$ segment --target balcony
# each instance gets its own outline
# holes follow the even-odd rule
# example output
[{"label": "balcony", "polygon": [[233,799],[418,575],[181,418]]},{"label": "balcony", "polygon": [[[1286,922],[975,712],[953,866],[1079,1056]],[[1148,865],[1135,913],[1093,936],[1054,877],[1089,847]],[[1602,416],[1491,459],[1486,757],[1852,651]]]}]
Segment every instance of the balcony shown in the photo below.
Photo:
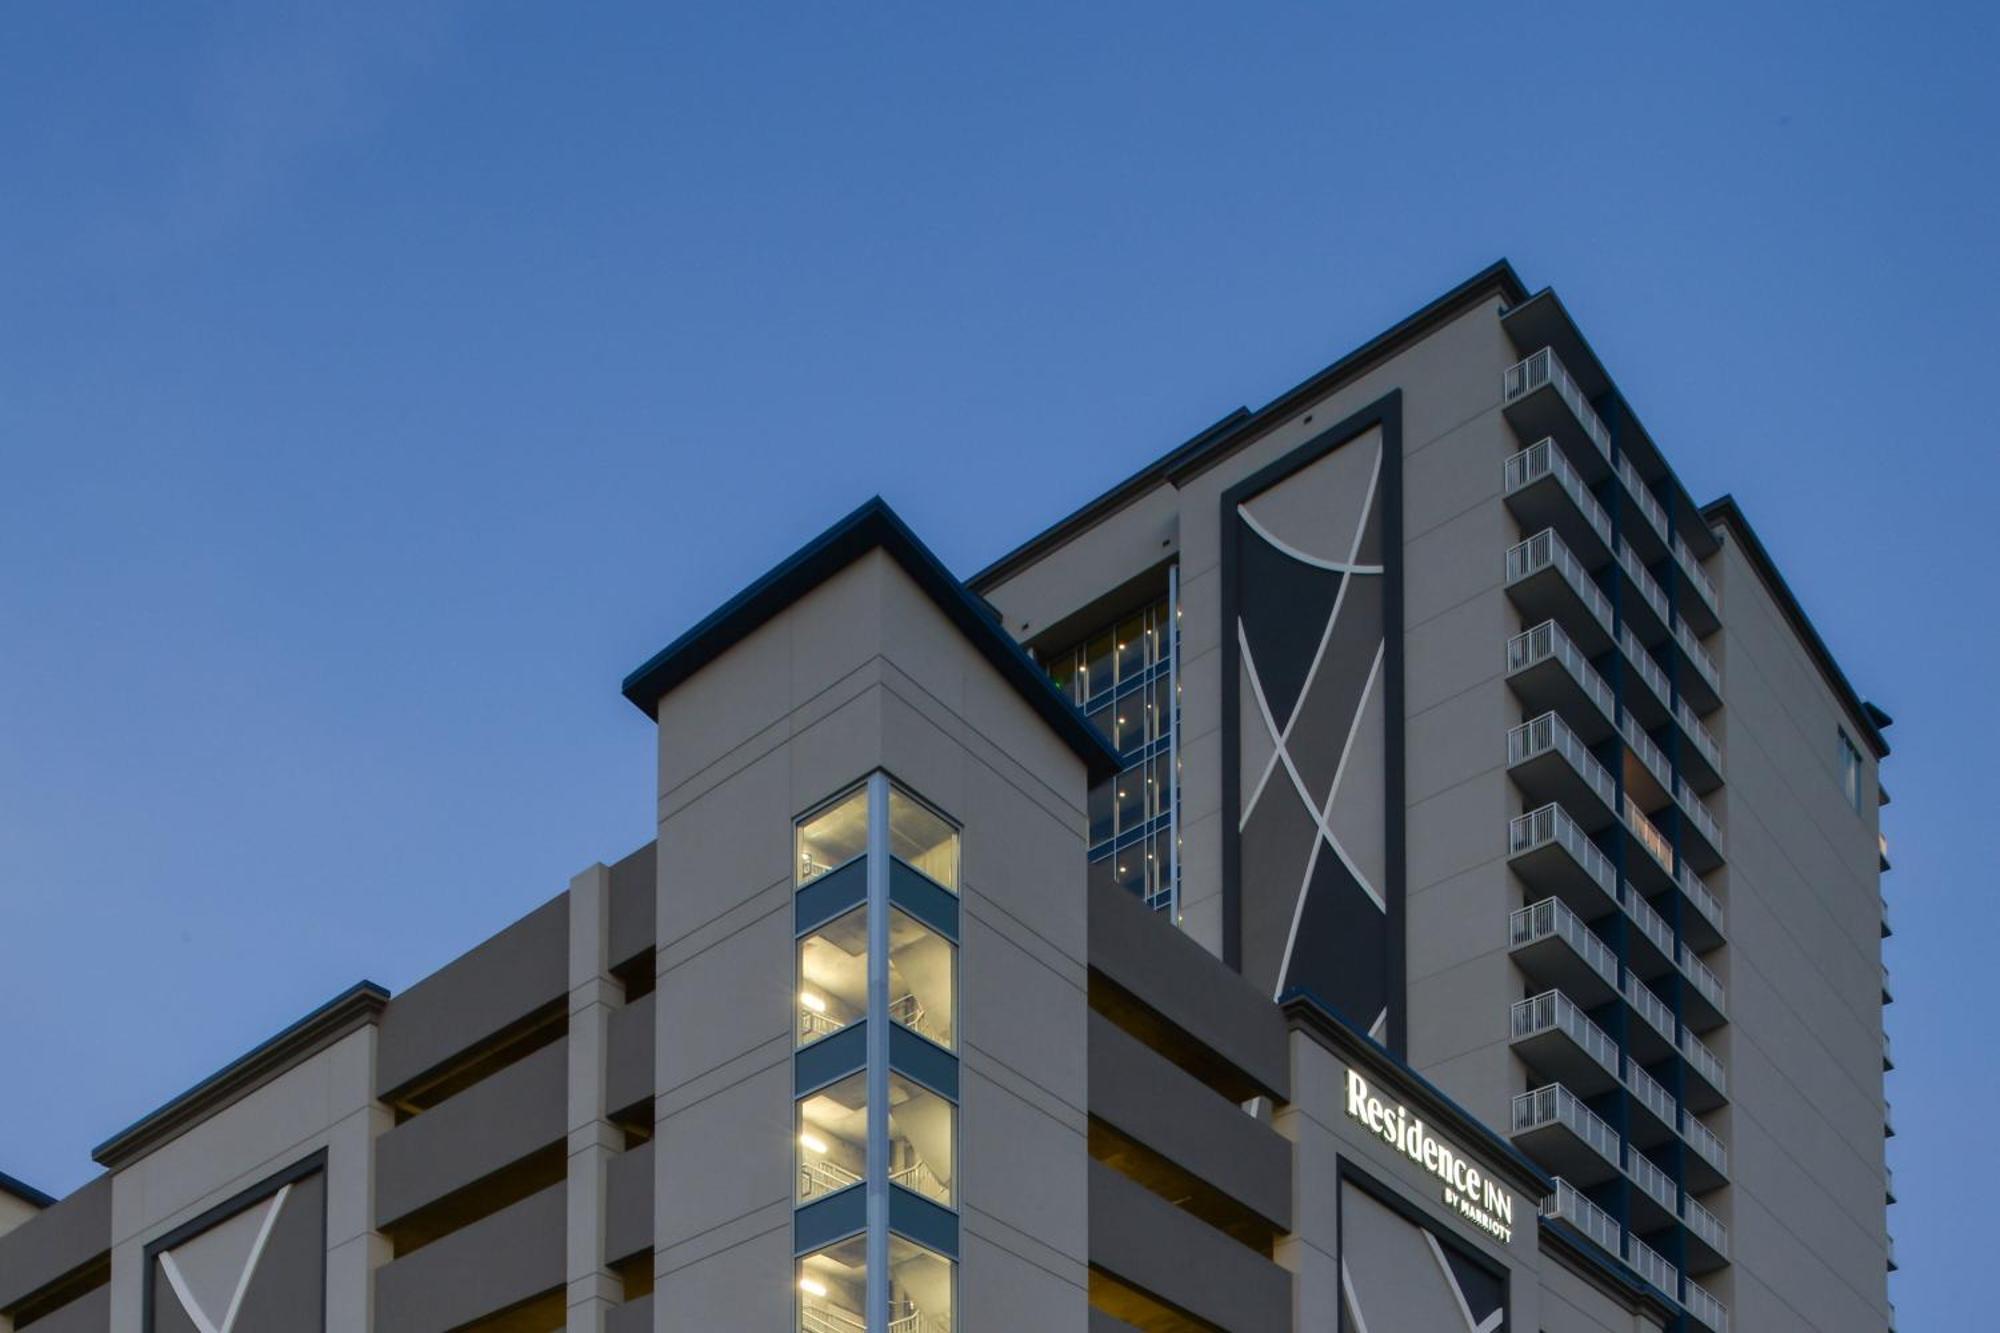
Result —
[{"label": "balcony", "polygon": [[1510,775],[1531,805],[1559,804],[1588,831],[1602,830],[1614,822],[1618,790],[1612,776],[1555,712],[1546,712],[1508,731],[1507,754]]},{"label": "balcony", "polygon": [[1881,1001],[1884,1006],[1894,1003],[1894,998],[1890,985],[1890,972],[1885,962],[1881,966]]},{"label": "balcony", "polygon": [[1644,976],[1655,976],[1674,967],[1675,945],[1670,927],[1628,881],[1621,885],[1620,904],[1637,929],[1633,942],[1632,960]]},{"label": "balcony", "polygon": [[1725,938],[1726,914],[1723,906],[1691,867],[1681,864],[1675,872],[1674,884],[1692,910],[1682,914],[1682,934],[1698,951],[1706,951],[1720,945]]},{"label": "balcony", "polygon": [[1689,1234],[1686,1267],[1690,1273],[1706,1273],[1729,1262],[1729,1246],[1728,1229],[1714,1213],[1689,1196],[1684,1198],[1681,1210],[1681,1219]]},{"label": "balcony", "polygon": [[1620,1057],[1615,1043],[1567,996],[1559,991],[1549,991],[1512,1004],[1510,1016],[1510,1039],[1518,1054],[1533,1068],[1550,1078],[1592,1096],[1617,1086]]},{"label": "balcony", "polygon": [[1893,1138],[1897,1134],[1893,1122],[1893,1107],[1885,1098],[1884,1107],[1884,1138]]},{"label": "balcony", "polygon": [[1509,950],[1518,966],[1537,984],[1561,990],[1592,1006],[1607,1002],[1615,995],[1618,965],[1613,951],[1560,899],[1552,897],[1513,911],[1509,921]]},{"label": "balcony", "polygon": [[1677,1136],[1678,1112],[1671,1095],[1633,1060],[1628,1057],[1625,1063],[1625,1084],[1651,1120],[1645,1116],[1635,1117],[1628,1134],[1634,1141],[1650,1147]]},{"label": "balcony", "polygon": [[1666,756],[1630,713],[1620,712],[1619,731],[1638,763],[1636,770],[1631,764],[1623,765],[1627,789],[1635,792],[1645,808],[1654,808],[1670,799],[1675,778]]},{"label": "balcony", "polygon": [[1676,606],[1681,618],[1693,625],[1697,632],[1704,634],[1712,633],[1720,627],[1718,591],[1685,541],[1676,534],[1672,543],[1674,561],[1682,577],[1676,581],[1677,591]]},{"label": "balcony", "polygon": [[1679,677],[1681,694],[1694,704],[1698,712],[1705,713],[1721,705],[1721,674],[1719,666],[1686,621],[1676,621],[1673,626],[1672,638],[1680,661],[1685,666]]},{"label": "balcony", "polygon": [[1627,1028],[1631,1051],[1644,1063],[1651,1063],[1666,1057],[1676,1049],[1676,1024],[1671,1009],[1629,970],[1624,976],[1621,992],[1640,1021]]},{"label": "balcony", "polygon": [[1617,1133],[1567,1088],[1553,1083],[1518,1095],[1512,1099],[1510,1136],[1521,1149],[1551,1173],[1585,1184],[1599,1183],[1617,1174],[1620,1147]]},{"label": "balcony", "polygon": [[1678,1220],[1678,1189],[1668,1174],[1632,1145],[1627,1144],[1623,1151],[1623,1170],[1636,1187],[1632,1220],[1635,1229],[1650,1232]]},{"label": "balcony", "polygon": [[1670,605],[1665,594],[1628,541],[1621,536],[1617,541],[1616,560],[1636,597],[1624,599],[1624,620],[1633,625],[1642,641],[1650,643],[1660,642],[1671,634],[1673,623]]},{"label": "balcony", "polygon": [[1690,1112],[1684,1109],[1680,1112],[1680,1134],[1692,1150],[1688,1157],[1688,1182],[1691,1192],[1705,1193],[1727,1182],[1727,1153],[1722,1141]]},{"label": "balcony", "polygon": [[1620,1226],[1607,1212],[1592,1201],[1568,1181],[1558,1176],[1553,1181],[1556,1190],[1543,1201],[1542,1212],[1545,1217],[1566,1222],[1588,1237],[1610,1255],[1620,1255]]},{"label": "balcony", "polygon": [[1640,642],[1628,625],[1620,628],[1619,642],[1622,654],[1644,689],[1627,691],[1625,704],[1647,728],[1661,725],[1670,717],[1673,697],[1667,675],[1652,655]]},{"label": "balcony", "polygon": [[1545,438],[1505,460],[1503,472],[1503,502],[1527,532],[1553,527],[1578,555],[1594,567],[1611,557],[1613,541],[1611,520],[1552,438]]},{"label": "balcony", "polygon": [[1622,818],[1632,842],[1643,855],[1634,855],[1628,859],[1628,866],[1649,893],[1673,885],[1675,860],[1671,845],[1629,793],[1625,796]]},{"label": "balcony", "polygon": [[1629,500],[1642,521],[1624,526],[1636,536],[1648,559],[1662,558],[1669,552],[1670,526],[1666,511],[1640,476],[1628,458],[1621,455],[1615,462],[1614,470],[1622,485],[1622,492]]},{"label": "balcony", "polygon": [[1724,837],[1719,823],[1705,802],[1682,780],[1676,777],[1673,790],[1676,804],[1684,816],[1681,847],[1684,858],[1695,870],[1704,872],[1719,867],[1724,857]]},{"label": "balcony", "polygon": [[1512,547],[1505,554],[1504,572],[1507,595],[1528,622],[1557,618],[1586,653],[1595,654],[1610,646],[1614,622],[1610,603],[1598,585],[1553,529],[1543,529]]},{"label": "balcony", "polygon": [[1727,1333],[1729,1325],[1726,1307],[1708,1291],[1690,1278],[1685,1278],[1680,1295],[1681,1303],[1694,1322],[1712,1333]]},{"label": "balcony", "polygon": [[1683,1019],[1693,1031],[1707,1031],[1727,1021],[1724,988],[1718,976],[1683,942],[1677,950],[1678,969],[1689,983],[1683,993]]},{"label": "balcony", "polygon": [[1682,1029],[1678,1048],[1692,1076],[1684,1090],[1684,1101],[1699,1111],[1706,1111],[1722,1104],[1727,1099],[1727,1078],[1724,1063],[1710,1048],[1690,1031]]},{"label": "balcony", "polygon": [[1897,1198],[1894,1188],[1894,1176],[1893,1169],[1885,1166],[1885,1185],[1884,1189],[1885,1205],[1893,1205],[1897,1203]]},{"label": "balcony", "polygon": [[1661,1256],[1634,1236],[1626,1235],[1624,1260],[1642,1278],[1671,1298],[1675,1297],[1679,1290],[1679,1272]]},{"label": "balcony", "polygon": [[1684,700],[1676,700],[1672,716],[1687,744],[1681,747],[1681,768],[1697,791],[1707,793],[1723,783],[1723,763],[1719,743]]},{"label": "balcony", "polygon": [[1509,686],[1530,712],[1561,711],[1574,731],[1588,743],[1597,743],[1612,733],[1617,710],[1611,689],[1555,620],[1546,620],[1507,640],[1506,667]]},{"label": "balcony", "polygon": [[1542,348],[1506,370],[1503,379],[1503,412],[1521,439],[1537,440],[1545,436],[1557,438],[1585,480],[1594,484],[1610,472],[1611,435],[1580,388],[1551,348]]},{"label": "balcony", "polygon": [[1554,893],[1587,920],[1595,918],[1617,903],[1614,872],[1610,860],[1559,805],[1549,804],[1511,819],[1508,831],[1509,865],[1534,890]]},{"label": "balcony", "polygon": [[1885,1073],[1893,1071],[1895,1067],[1892,1050],[1892,1045],[1889,1033],[1885,1030],[1882,1035],[1882,1068]]}]

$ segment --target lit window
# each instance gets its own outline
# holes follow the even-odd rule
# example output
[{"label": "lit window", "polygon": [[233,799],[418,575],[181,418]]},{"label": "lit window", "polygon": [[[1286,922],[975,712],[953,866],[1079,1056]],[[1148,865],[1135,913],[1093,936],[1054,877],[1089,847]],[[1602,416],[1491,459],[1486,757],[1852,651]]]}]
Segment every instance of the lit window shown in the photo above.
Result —
[{"label": "lit window", "polygon": [[892,787],[889,803],[890,844],[893,855],[948,890],[957,892],[958,884],[959,837],[955,827],[920,802]]},{"label": "lit window", "polygon": [[799,1333],[844,1333],[865,1328],[866,1290],[866,1238],[858,1235],[801,1258],[797,1266]]},{"label": "lit window", "polygon": [[798,941],[797,1044],[802,1048],[865,1017],[867,990],[867,947],[866,908],[853,909],[810,933]]},{"label": "lit window", "polygon": [[898,1333],[947,1333],[952,1328],[954,1269],[952,1262],[893,1233],[889,1243],[890,1301],[888,1328]]},{"label": "lit window", "polygon": [[892,909],[890,931],[890,1018],[950,1050],[955,1046],[955,948],[951,942],[901,911]]},{"label": "lit window", "polygon": [[867,794],[865,788],[859,788],[829,807],[800,822],[797,835],[797,885],[802,886],[857,857],[867,849]]},{"label": "lit window", "polygon": [[799,1100],[797,1117],[798,1201],[803,1203],[861,1183],[865,1175],[867,1134],[867,1094],[865,1073],[856,1073]]},{"label": "lit window", "polygon": [[890,1078],[890,1181],[948,1208],[954,1206],[953,1171],[956,1108],[947,1100],[893,1071]]}]

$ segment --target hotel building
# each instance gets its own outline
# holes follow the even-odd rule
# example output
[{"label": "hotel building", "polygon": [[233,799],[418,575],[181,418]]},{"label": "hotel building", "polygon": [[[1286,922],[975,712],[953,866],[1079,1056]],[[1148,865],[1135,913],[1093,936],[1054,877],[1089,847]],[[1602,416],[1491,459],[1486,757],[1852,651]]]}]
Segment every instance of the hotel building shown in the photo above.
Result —
[{"label": "hotel building", "polygon": [[1883,872],[1883,712],[1858,697],[1734,502],[1695,503],[1553,291],[1531,292],[1499,263],[1261,409],[1237,411],[964,581],[878,500],[846,516],[629,675],[623,693],[655,727],[658,834],[398,996],[363,982],[97,1148],[102,1175],[60,1202],[8,1185],[0,1210],[0,1333],[500,1333],[760,1330],[829,1333],[1316,1331],[1884,1330],[1890,1327]]}]

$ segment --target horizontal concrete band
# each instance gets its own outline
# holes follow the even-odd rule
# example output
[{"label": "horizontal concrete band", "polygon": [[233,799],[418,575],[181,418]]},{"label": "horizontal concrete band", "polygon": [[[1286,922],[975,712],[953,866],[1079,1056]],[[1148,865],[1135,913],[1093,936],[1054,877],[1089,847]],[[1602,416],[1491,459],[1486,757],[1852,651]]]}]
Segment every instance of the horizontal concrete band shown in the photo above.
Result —
[{"label": "horizontal concrete band", "polygon": [[1095,1160],[1089,1172],[1089,1258],[1091,1266],[1229,1333],[1290,1333],[1292,1296],[1290,1274],[1274,1263]]},{"label": "horizontal concrete band", "polygon": [[48,1285],[105,1255],[110,1250],[112,1227],[112,1177],[106,1173],[0,1238],[0,1312],[8,1311]]},{"label": "horizontal concrete band", "polygon": [[376,1142],[376,1225],[389,1225],[467,1185],[562,1140],[565,1136],[568,1044],[564,1040],[542,1048],[382,1135]]},{"label": "horizontal concrete band", "polygon": [[1091,1014],[1088,1028],[1089,1108],[1090,1114],[1208,1184],[1282,1230],[1291,1230],[1291,1145],[1283,1137],[1096,1012]]},{"label": "horizontal concrete band", "polygon": [[1257,1093],[1288,1100],[1289,1084],[1286,1025],[1277,1006],[1227,965],[1125,891],[1102,883],[1089,889],[1088,963],[1092,968],[1185,1037],[1197,1043],[1231,1071],[1246,1096]]},{"label": "horizontal concrete band", "polygon": [[38,1320],[30,1326],[31,1333],[110,1333],[111,1325],[110,1297],[112,1288],[107,1285],[96,1288]]},{"label": "horizontal concrete band", "polygon": [[607,914],[608,963],[615,970],[655,946],[656,898],[656,844],[651,841],[610,867]]},{"label": "horizontal concrete band", "polygon": [[608,1263],[617,1263],[652,1249],[654,1188],[653,1145],[649,1143],[611,1157],[606,1167],[606,1207],[605,1258]]},{"label": "horizontal concrete band", "polygon": [[650,1294],[607,1311],[604,1333],[653,1333],[653,1298]]},{"label": "horizontal concrete band", "polygon": [[565,1285],[566,1184],[559,1183],[389,1264],[376,1273],[376,1333],[442,1333]]},{"label": "horizontal concrete band", "polygon": [[608,1019],[606,1089],[606,1111],[615,1114],[624,1111],[653,1095],[655,1050],[655,994],[650,993],[610,1011]]},{"label": "horizontal concrete band", "polygon": [[377,1061],[377,1093],[385,1098],[445,1066],[454,1058],[563,998],[568,992],[568,910],[566,894],[548,902],[391,1001],[381,1019]]}]

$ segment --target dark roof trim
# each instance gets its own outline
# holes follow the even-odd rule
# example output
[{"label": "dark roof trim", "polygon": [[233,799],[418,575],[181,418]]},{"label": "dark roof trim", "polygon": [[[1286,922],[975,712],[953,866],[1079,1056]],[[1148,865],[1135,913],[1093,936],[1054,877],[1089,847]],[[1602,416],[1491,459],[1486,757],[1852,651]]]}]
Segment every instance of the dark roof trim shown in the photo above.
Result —
[{"label": "dark roof trim", "polygon": [[1292,988],[1279,997],[1278,1001],[1292,1027],[1309,1033],[1337,1055],[1364,1069],[1369,1076],[1394,1086],[1436,1124],[1483,1150],[1537,1206],[1554,1189],[1552,1178],[1444,1092],[1385,1049],[1307,988]]},{"label": "dark roof trim", "polygon": [[45,1209],[56,1203],[56,1199],[4,1172],[0,1172],[0,1192],[9,1195],[38,1209]]},{"label": "dark roof trim", "polygon": [[1118,753],[1050,681],[992,615],[986,604],[966,589],[878,495],[861,505],[668,645],[624,680],[623,695],[648,716],[655,716],[660,698],[847,566],[878,547],[890,555],[1084,763],[1093,782],[1113,775],[1122,767]]},{"label": "dark roof trim", "polygon": [[388,990],[372,982],[363,980],[200,1083],[93,1149],[93,1160],[116,1171],[261,1088],[358,1029],[375,1023],[391,998]]},{"label": "dark roof trim", "polygon": [[1702,507],[1701,514],[1709,523],[1727,526],[1737,534],[1746,555],[1833,691],[1849,712],[1851,719],[1878,759],[1885,758],[1892,752],[1880,729],[1888,715],[1860,698],[1786,582],[1776,564],[1732,496],[1727,494]]},{"label": "dark roof trim", "polygon": [[1524,301],[1529,293],[1507,260],[1502,258],[1255,412],[1240,407],[1199,434],[968,578],[966,586],[981,592],[1105,518],[1164,480],[1178,485],[1228,457],[1310,401],[1320,398],[1421,338],[1475,300],[1497,291],[1510,303]]}]

